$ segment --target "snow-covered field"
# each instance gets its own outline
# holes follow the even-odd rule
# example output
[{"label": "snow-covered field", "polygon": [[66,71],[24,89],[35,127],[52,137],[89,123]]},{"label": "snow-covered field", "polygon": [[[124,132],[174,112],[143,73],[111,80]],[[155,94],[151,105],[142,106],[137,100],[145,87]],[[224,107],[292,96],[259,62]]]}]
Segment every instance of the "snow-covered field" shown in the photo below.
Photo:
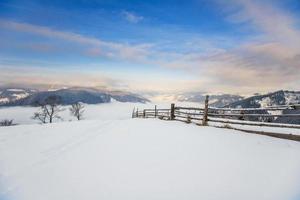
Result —
[{"label": "snow-covered field", "polygon": [[[141,110],[147,108],[154,108],[155,104],[160,108],[170,108],[170,103],[150,103],[146,104],[136,103],[126,103],[114,102],[112,103],[94,104],[85,105],[84,119],[88,120],[93,119],[91,120],[98,119],[108,120],[115,119],[126,119],[130,118],[133,110],[133,108],[137,108]],[[38,111],[38,107],[31,107],[0,107],[0,121],[6,119],[13,119],[14,123],[21,124],[35,124],[40,122],[32,119],[33,114]],[[76,121],[76,118],[72,117],[69,110],[70,106],[64,106],[61,108],[65,110],[59,113],[63,120],[55,120],[56,122],[67,121]],[[177,105],[184,106],[189,106],[202,107],[202,105],[200,104],[189,102],[188,103],[180,102],[175,104]]]},{"label": "snow-covered field", "polygon": [[[228,125],[232,128],[237,128],[235,129],[254,131],[263,132],[267,132],[283,134],[287,134],[300,135],[300,128],[290,128],[276,127],[262,126],[244,125],[225,123],[213,122],[209,122],[209,125],[212,126],[219,127],[223,127]],[[249,122],[249,121],[246,123],[251,124],[261,124],[258,122]],[[237,122],[242,122],[239,120],[232,120],[230,121]],[[276,123],[278,124],[273,123],[275,125],[285,125]],[[298,125],[293,125],[298,127],[300,126]],[[223,120],[219,118],[218,120]],[[224,121],[229,121],[225,119]],[[272,123],[268,123],[271,124],[273,124]]]},{"label": "snow-covered field", "polygon": [[124,200],[157,199],[163,199],[252,200],[300,200],[300,143],[260,135],[248,134],[233,130],[199,126],[173,121],[163,121],[155,119],[129,119],[134,104],[113,103],[87,106],[85,113],[85,120],[78,122],[70,117],[67,110],[64,114],[65,122],[41,125],[29,119],[36,108],[10,108],[0,109],[0,117],[14,118],[16,122],[24,125],[9,127],[0,127],[0,200],[77,200],[120,199]]},{"label": "snow-covered field", "polygon": [[[85,105],[84,120],[97,119],[108,119],[106,120],[115,119],[127,119],[131,117],[131,114],[134,107],[140,107],[140,108],[144,107],[149,106],[144,104],[126,103],[121,103],[116,102],[112,103],[107,103],[91,105]],[[4,107],[0,109],[0,120],[7,119],[13,119],[15,123],[20,124],[36,124],[40,122],[32,119],[33,113],[38,111],[38,107]],[[65,110],[58,114],[62,117],[62,120],[55,120],[56,122],[67,121],[76,121],[77,119],[71,116],[69,110],[70,106],[65,106],[61,108]]]}]

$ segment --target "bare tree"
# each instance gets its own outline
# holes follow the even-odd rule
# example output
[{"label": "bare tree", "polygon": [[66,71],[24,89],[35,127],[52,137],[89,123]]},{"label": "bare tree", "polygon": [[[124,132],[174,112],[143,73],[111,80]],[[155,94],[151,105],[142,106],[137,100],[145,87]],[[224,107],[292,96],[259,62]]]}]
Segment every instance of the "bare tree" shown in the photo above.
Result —
[{"label": "bare tree", "polygon": [[45,106],[41,106],[40,110],[37,112],[35,112],[33,117],[31,118],[41,121],[43,123],[47,123],[47,113],[45,108],[43,107]]},{"label": "bare tree", "polygon": [[78,120],[81,120],[83,115],[84,109],[84,105],[82,103],[78,102],[74,104],[73,103],[70,109],[70,111],[71,115],[75,116]]},{"label": "bare tree", "polygon": [[59,96],[49,96],[41,103],[39,102],[38,104],[40,105],[40,109],[39,111],[34,113],[33,119],[35,119],[40,121],[43,123],[48,123],[46,122],[52,123],[54,118],[61,119],[61,117],[57,114],[62,111],[64,110],[62,109],[61,109],[60,105],[59,105],[61,101]]}]

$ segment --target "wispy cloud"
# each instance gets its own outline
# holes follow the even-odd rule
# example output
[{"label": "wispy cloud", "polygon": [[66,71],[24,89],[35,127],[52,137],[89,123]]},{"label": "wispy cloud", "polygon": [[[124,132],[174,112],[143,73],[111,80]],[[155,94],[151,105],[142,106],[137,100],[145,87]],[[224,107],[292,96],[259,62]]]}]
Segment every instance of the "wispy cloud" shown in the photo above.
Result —
[{"label": "wispy cloud", "polygon": [[[126,85],[127,83],[120,79],[109,77],[98,71],[96,72],[92,72],[79,70],[71,70],[57,69],[53,69],[37,67],[28,66],[24,65],[23,67],[15,67],[5,65],[7,66],[1,66],[1,78],[0,85],[38,86],[42,85],[61,86],[73,86],[94,87],[98,87],[112,89],[119,89],[119,85]],[[129,89],[128,88],[123,89]]]},{"label": "wispy cloud", "polygon": [[216,46],[217,52],[212,52],[207,55],[200,53],[187,54],[179,56],[177,60],[165,64],[165,66],[173,68],[188,70],[194,73],[198,73],[199,77],[204,77],[209,79],[211,84],[209,87],[214,90],[230,91],[243,91],[246,93],[253,91],[262,91],[262,92],[284,88],[289,89],[296,89],[300,79],[300,43],[298,41],[300,37],[300,31],[296,26],[297,20],[289,13],[281,9],[270,4],[266,5],[262,2],[256,1],[242,1],[232,0],[230,6],[232,7],[227,14],[230,23],[236,23],[249,27],[257,33],[253,40],[246,41],[242,44],[229,49],[221,49]]},{"label": "wispy cloud", "polygon": [[257,30],[263,32],[265,35],[264,39],[271,41],[279,41],[285,44],[289,45],[290,49],[294,47],[299,51],[299,44],[295,43],[295,39],[299,38],[300,32],[296,27],[297,21],[295,17],[294,18],[292,14],[273,5],[272,6],[272,1],[257,1],[241,0],[243,1],[233,0],[233,1],[237,7],[238,5],[240,9],[238,11],[230,13],[228,17],[228,20],[234,23],[245,23],[251,26]]},{"label": "wispy cloud", "polygon": [[142,16],[140,16],[132,12],[124,11],[121,13],[122,15],[128,22],[133,23],[137,23],[143,20],[145,18]]},{"label": "wispy cloud", "polygon": [[[262,92],[279,89],[299,89],[300,79],[300,45],[298,41],[300,37],[300,29],[296,25],[300,21],[288,12],[270,3],[266,5],[265,1],[230,0],[230,4],[225,0],[227,8],[224,14],[227,22],[234,25],[250,35],[247,40],[235,43],[231,38],[224,38],[217,40],[212,36],[200,38],[195,42],[194,38],[186,38],[190,51],[183,51],[180,45],[176,46],[171,40],[172,48],[159,48],[161,44],[138,43],[132,44],[116,42],[109,42],[101,39],[67,31],[58,30],[47,27],[4,20],[0,20],[0,27],[18,32],[23,32],[65,41],[81,45],[81,51],[86,56],[105,58],[113,60],[140,63],[142,69],[144,65],[158,67],[172,71],[190,73],[190,79],[177,79],[161,80],[154,78],[154,80],[142,80],[148,76],[145,72],[140,80],[131,80],[124,78],[121,82],[132,90],[197,90],[203,91],[243,93]],[[138,23],[144,18],[125,10],[122,15],[126,20],[132,23]],[[53,48],[45,45],[34,45],[30,48],[46,51]],[[224,42],[231,40],[230,47],[224,47]],[[108,85],[114,81],[106,81]],[[203,46],[209,50],[203,51]]]},{"label": "wispy cloud", "polygon": [[[109,58],[118,59],[131,60],[135,61],[142,60],[147,56],[147,51],[151,45],[149,44],[145,44],[131,45],[120,43],[110,42],[104,41],[100,39],[86,36],[79,34],[66,31],[60,31],[52,29],[47,27],[34,25],[26,23],[21,23],[8,20],[0,20],[0,28],[10,29],[15,31],[28,33],[50,38],[54,38],[66,41],[68,41],[83,45],[85,45],[84,52],[91,55],[97,55]],[[101,54],[98,52],[102,52]]]}]

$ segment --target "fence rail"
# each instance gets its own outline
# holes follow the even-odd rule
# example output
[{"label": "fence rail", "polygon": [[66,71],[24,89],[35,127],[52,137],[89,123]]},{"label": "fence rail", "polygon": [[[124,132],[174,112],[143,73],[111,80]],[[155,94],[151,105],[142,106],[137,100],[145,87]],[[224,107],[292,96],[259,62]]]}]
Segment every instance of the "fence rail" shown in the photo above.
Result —
[{"label": "fence rail", "polygon": [[[158,109],[156,105],[154,109],[144,109],[142,110],[134,109],[132,113],[132,118],[158,118],[164,120],[175,120],[184,122],[189,123],[195,123],[199,125],[211,125],[210,122],[225,124],[234,124],[241,125],[274,127],[285,128],[293,128],[300,129],[300,124],[272,123],[278,119],[295,119],[300,121],[300,112],[293,114],[283,112],[294,110],[300,110],[300,104],[287,105],[267,107],[265,108],[223,108],[209,107],[209,96],[207,96],[203,108],[195,107],[188,107],[176,106],[172,103],[169,109]],[[290,139],[300,141],[300,136],[288,134],[290,135]],[[267,133],[272,136],[277,133]],[[284,139],[287,139],[288,136],[284,135]],[[249,132],[249,129],[244,131]],[[277,135],[276,137],[281,137]]]}]

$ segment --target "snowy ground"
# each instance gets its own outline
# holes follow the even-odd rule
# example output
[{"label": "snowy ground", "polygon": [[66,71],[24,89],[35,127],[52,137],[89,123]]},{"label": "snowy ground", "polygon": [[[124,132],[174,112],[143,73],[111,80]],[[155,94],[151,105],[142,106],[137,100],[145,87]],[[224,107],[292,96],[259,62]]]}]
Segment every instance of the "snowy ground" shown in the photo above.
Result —
[{"label": "snowy ground", "polygon": [[[131,117],[131,114],[134,107],[141,107],[151,106],[147,104],[123,103],[113,102],[115,103],[107,103],[91,105],[85,105],[84,119],[86,120],[103,119],[107,120],[116,119],[127,119]],[[13,119],[15,123],[20,124],[36,124],[40,122],[32,119],[33,113],[38,111],[38,107],[4,107],[0,109],[0,120],[7,119]],[[70,106],[65,106],[61,108],[65,110],[59,114],[64,120],[55,120],[56,122],[67,121],[76,121],[76,118],[71,116],[69,110]]]},{"label": "snowy ground", "polygon": [[[153,108],[153,110],[155,105],[159,106],[156,108],[170,108],[170,103],[150,103],[146,104],[136,103],[126,103],[114,102],[112,103],[107,103],[91,105],[85,105],[84,118],[88,120],[93,119],[91,120],[98,119],[108,120],[115,119],[126,119],[130,118],[133,108],[137,108],[141,110],[147,108]],[[33,114],[38,111],[38,107],[0,107],[0,121],[6,119],[13,119],[14,123],[21,124],[35,124],[40,122],[32,119]],[[59,114],[64,120],[56,120],[56,122],[67,121],[76,121],[76,118],[70,116],[69,110],[70,106],[65,106],[61,108],[65,110]],[[200,104],[189,102],[188,103],[184,102],[180,102],[175,105],[201,107],[202,105]]]},{"label": "snowy ground", "polygon": [[247,200],[300,200],[300,143],[258,135],[242,133],[238,131],[208,127],[204,127],[173,121],[163,121],[155,119],[130,119],[131,105],[127,104],[107,104],[87,107],[85,120],[42,125],[29,123],[12,127],[0,127],[0,200],[87,200],[109,199],[136,200],[170,199]]},{"label": "snowy ground", "polygon": [[[241,125],[235,124],[228,124],[230,127],[239,129],[244,130],[256,131],[260,132],[269,132],[274,133],[287,134],[300,135],[300,128],[280,128],[276,127],[258,126]],[[224,123],[212,123],[211,121],[210,125],[218,127],[224,127]]]}]

